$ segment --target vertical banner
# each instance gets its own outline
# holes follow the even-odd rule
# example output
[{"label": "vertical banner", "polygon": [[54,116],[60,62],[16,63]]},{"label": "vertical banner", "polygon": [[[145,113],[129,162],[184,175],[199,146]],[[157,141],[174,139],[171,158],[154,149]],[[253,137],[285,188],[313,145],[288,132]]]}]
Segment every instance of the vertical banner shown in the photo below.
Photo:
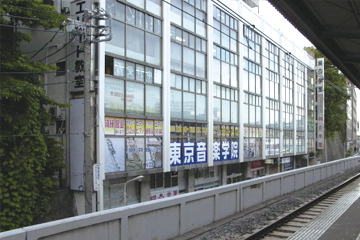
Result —
[{"label": "vertical banner", "polygon": [[77,52],[71,55],[70,68],[70,88],[70,92],[82,92],[84,89],[84,79],[85,75],[84,70],[84,52],[82,48],[83,42],[85,41],[86,33],[86,26],[83,22],[83,16],[85,9],[91,9],[91,1],[72,1],[70,7],[70,12],[73,19],[75,20],[73,25],[71,25],[72,29],[67,29],[72,33],[70,36],[72,39],[71,48],[71,52]]},{"label": "vertical banner", "polygon": [[70,189],[77,191],[85,191],[84,176],[84,143],[83,139],[84,125],[84,99],[82,98],[80,99],[71,99],[70,102],[71,105],[70,110],[70,134],[69,138],[70,164]]},{"label": "vertical banner", "polygon": [[316,61],[316,65],[315,69],[317,77],[317,149],[324,149],[324,93],[324,58],[317,58]]}]

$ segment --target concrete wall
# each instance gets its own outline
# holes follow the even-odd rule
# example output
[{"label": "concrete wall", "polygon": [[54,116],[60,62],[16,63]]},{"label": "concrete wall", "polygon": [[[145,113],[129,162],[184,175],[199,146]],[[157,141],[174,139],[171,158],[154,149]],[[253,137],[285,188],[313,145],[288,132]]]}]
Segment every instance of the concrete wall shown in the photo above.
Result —
[{"label": "concrete wall", "polygon": [[143,240],[155,239],[159,240],[171,238],[206,225],[225,217],[232,215],[270,199],[292,192],[360,165],[360,157],[353,157],[285,172],[206,190],[181,195],[170,198],[136,204],[60,220],[0,233],[0,240],[35,240],[39,239],[46,240],[56,240],[79,239],[96,240],[100,239]]}]

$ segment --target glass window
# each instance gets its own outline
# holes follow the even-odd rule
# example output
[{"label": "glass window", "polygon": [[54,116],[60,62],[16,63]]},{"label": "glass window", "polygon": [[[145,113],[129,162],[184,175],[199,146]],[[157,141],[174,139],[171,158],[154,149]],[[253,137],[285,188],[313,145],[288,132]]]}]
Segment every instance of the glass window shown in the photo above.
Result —
[{"label": "glass window", "polygon": [[222,99],[222,110],[221,108],[222,112],[222,122],[230,122],[230,101],[229,101]]},{"label": "glass window", "polygon": [[137,64],[136,65],[136,80],[139,81],[143,82],[145,79],[145,67],[143,65]]},{"label": "glass window", "polygon": [[196,95],[196,119],[199,120],[206,120],[207,118],[207,111],[206,96],[200,95]]},{"label": "glass window", "polygon": [[160,37],[150,34],[147,33],[146,36],[146,62],[151,64],[158,65],[158,67],[161,63],[161,42]]},{"label": "glass window", "polygon": [[154,19],[154,33],[160,35],[162,34],[162,21],[159,19]]},{"label": "glass window", "polygon": [[237,102],[233,102],[232,100],[231,105],[231,123],[236,123],[240,122],[238,120],[238,104]]},{"label": "glass window", "polygon": [[113,115],[124,113],[124,81],[122,80],[106,77],[105,80],[105,113]]},{"label": "glass window", "polygon": [[114,59],[114,70],[113,72],[114,76],[125,77],[125,61],[117,59]]},{"label": "glass window", "polygon": [[126,17],[127,23],[134,25],[135,25],[135,20],[136,10],[134,8],[127,6],[126,9]]},{"label": "glass window", "polygon": [[191,49],[184,47],[183,49],[183,53],[184,59],[183,57],[184,62],[183,71],[184,73],[194,75],[195,73],[195,51]]},{"label": "glass window", "polygon": [[171,118],[182,118],[182,93],[181,91],[171,90],[171,100],[170,104],[171,114]]},{"label": "glass window", "polygon": [[116,29],[116,31],[113,31],[112,41],[106,42],[106,51],[113,52],[119,55],[124,56],[125,52],[125,26],[124,24],[117,21],[113,21],[113,29]]},{"label": "glass window", "polygon": [[171,18],[170,18],[172,22],[180,26],[182,25],[182,19],[181,1],[179,0],[171,0]]},{"label": "glass window", "polygon": [[198,52],[196,52],[196,76],[201,78],[205,78],[206,66],[206,58],[205,54]]},{"label": "glass window", "polygon": [[183,20],[183,27],[190,31],[194,32],[195,20],[194,13],[194,7],[193,7],[188,4],[184,3]]},{"label": "glass window", "polygon": [[126,78],[133,80],[135,80],[135,75],[136,73],[135,68],[135,64],[131,62],[126,62]]},{"label": "glass window", "polygon": [[154,18],[151,16],[147,15],[146,18],[146,30],[150,32],[153,32],[154,30]]},{"label": "glass window", "polygon": [[136,6],[140,8],[144,9],[144,0],[127,0],[127,2],[131,3]]},{"label": "glass window", "polygon": [[220,83],[221,79],[221,61],[220,61],[216,59],[214,59],[213,62],[213,81],[216,82]]},{"label": "glass window", "polygon": [[144,61],[144,32],[140,30],[130,26],[127,26],[127,36],[126,43],[127,47],[126,52],[127,57],[135,59],[140,61]]},{"label": "glass window", "polygon": [[144,114],[144,85],[139,83],[127,82],[126,85],[126,112],[130,114]]},{"label": "glass window", "polygon": [[140,28],[144,28],[145,24],[145,17],[144,13],[140,11],[136,11],[136,26]]},{"label": "glass window", "polygon": [[213,101],[213,120],[218,122],[221,121],[221,100],[217,98],[214,98]]},{"label": "glass window", "polygon": [[183,93],[184,96],[183,101],[184,106],[183,111],[183,118],[186,119],[195,119],[195,94],[184,92]]},{"label": "glass window", "polygon": [[181,45],[177,44],[172,42],[171,45],[171,68],[172,70],[181,71],[182,58]]},{"label": "glass window", "polygon": [[229,85],[230,75],[230,71],[229,66],[230,68],[229,64],[228,64],[224,62],[222,62],[222,69],[221,73],[222,71],[222,77],[221,75],[222,80],[222,84]]},{"label": "glass window", "polygon": [[178,71],[181,71],[181,66],[182,58],[181,47],[180,45],[175,43],[171,43],[171,69]]},{"label": "glass window", "polygon": [[144,138],[126,138],[126,171],[138,170],[146,168],[145,167],[145,147]]},{"label": "glass window", "polygon": [[146,86],[146,113],[147,115],[156,116],[161,116],[161,88],[153,86],[147,85]]},{"label": "glass window", "polygon": [[161,16],[161,0],[147,0],[146,3],[146,10],[147,10],[152,13],[158,16]]}]

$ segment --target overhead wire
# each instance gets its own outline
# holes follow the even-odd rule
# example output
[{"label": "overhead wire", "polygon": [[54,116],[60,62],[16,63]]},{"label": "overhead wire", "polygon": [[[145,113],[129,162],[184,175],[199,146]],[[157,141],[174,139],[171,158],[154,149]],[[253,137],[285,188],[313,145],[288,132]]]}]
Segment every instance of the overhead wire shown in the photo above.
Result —
[{"label": "overhead wire", "polygon": [[46,20],[39,19],[35,18],[31,18],[19,16],[6,14],[0,14],[0,16],[12,18],[16,18],[28,20],[35,21],[41,21],[51,23],[56,23],[60,24],[63,22],[58,22]]},{"label": "overhead wire", "polygon": [[[36,9],[25,7],[24,7],[13,5],[6,4],[0,3],[0,6],[4,6],[9,7],[21,9],[34,11],[39,12],[49,13],[53,14],[55,12],[50,11],[40,10],[41,9]],[[71,16],[75,17],[78,15],[72,15],[68,14],[65,16]]]},{"label": "overhead wire", "polygon": [[29,58],[30,60],[36,56],[38,54],[50,43],[51,43],[56,36],[62,29],[63,26],[65,25],[64,22],[60,25],[59,29],[47,43],[34,54]]},{"label": "overhead wire", "polygon": [[[232,38],[231,36],[227,34],[222,32],[222,34],[226,35],[230,38],[235,40],[238,44],[239,43],[244,46],[249,47],[249,44],[247,45],[241,42],[240,40]],[[51,55],[47,56],[48,57],[49,57],[56,53],[65,47],[75,39],[75,35],[74,38],[70,41],[64,46],[56,52]],[[259,53],[261,56],[269,60],[269,61],[273,61],[271,59],[261,53]],[[65,58],[72,54],[73,54],[78,51],[76,50],[66,56],[62,58],[57,60],[57,61]],[[276,46],[280,49],[284,49],[280,46],[279,48],[279,46],[268,39],[267,40]],[[165,2],[176,8],[178,8],[177,7],[165,1],[163,2]],[[53,31],[51,32],[56,32],[54,38],[59,31]],[[286,51],[283,50],[284,53],[288,54],[289,52],[285,50]],[[183,12],[187,14],[189,14],[184,11],[185,10],[179,9]],[[207,23],[204,23],[207,25],[213,28],[215,27],[211,26]],[[29,28],[23,28],[26,29],[33,30],[35,29]],[[17,27],[16,26],[12,26],[8,25],[8,27],[15,27]],[[51,30],[40,30],[43,31],[48,31],[50,32]],[[197,19],[196,16],[190,15]],[[247,24],[247,26],[251,26],[251,24]],[[247,39],[249,38],[245,37],[247,41],[249,40]],[[62,84],[60,83],[53,83],[56,84]],[[39,61],[41,61],[46,58],[44,58]],[[17,25],[18,29],[22,27],[18,27]],[[226,49],[221,47],[221,49]],[[59,134],[54,134],[57,135],[61,135]],[[18,135],[21,136],[25,136],[23,135]],[[5,136],[0,136],[0,137],[4,137]],[[31,9],[29,10],[33,10],[35,9]],[[256,32],[259,30],[255,30]],[[232,51],[226,50],[230,52]],[[282,67],[281,65],[280,63],[280,67]],[[67,83],[69,82],[65,82],[63,83]],[[27,136],[31,136],[33,135],[29,135]],[[46,47],[45,45],[43,48]],[[38,50],[41,51],[42,49]],[[302,64],[302,61],[298,61],[301,62]],[[0,27],[2,25],[1,23]],[[260,34],[261,36],[263,35],[261,34]],[[240,31],[242,30],[237,30]]]},{"label": "overhead wire", "polygon": [[[226,10],[232,13],[231,15],[240,21],[248,26],[251,26],[255,28],[255,26],[253,25],[248,21],[223,3],[219,1],[215,1],[213,0],[211,1],[217,6],[223,9],[226,8]],[[265,34],[258,29],[257,30],[257,27],[255,31],[260,33],[260,35],[273,44],[286,53],[291,53],[282,47],[282,46],[275,42]],[[5,4],[0,4],[0,6],[2,5],[10,7],[35,11],[52,13],[54,12],[23,7]],[[41,30],[37,29],[27,28],[16,26],[6,25],[0,24],[0,26],[11,27],[30,30],[39,31],[57,32],[59,31],[49,30]],[[188,13],[167,1],[163,0],[163,2],[164,2],[188,15],[195,17],[198,21],[203,19],[196,18],[196,16]],[[241,44],[241,45],[246,46],[252,48],[248,45],[250,44],[246,45],[239,40],[233,38],[228,34],[221,32],[225,35]],[[270,61],[273,61],[270,59],[266,56],[260,53],[260,55],[266,58]],[[302,63],[302,61],[301,61],[294,56],[291,56],[295,59]],[[214,27],[205,22],[206,25],[211,27],[214,28]],[[245,37],[247,41],[249,39]],[[44,58],[39,61],[46,59]],[[281,64],[280,67],[282,67]],[[16,17],[18,16],[13,16]]]},{"label": "overhead wire", "polygon": [[0,75],[10,75],[25,74],[40,74],[55,73],[64,73],[69,71],[49,71],[47,72],[0,72]]},{"label": "overhead wire", "polygon": [[5,88],[10,88],[25,87],[32,87],[45,86],[52,85],[67,84],[69,83],[69,81],[66,81],[62,82],[51,83],[41,84],[36,84],[22,85],[18,85],[4,86],[0,86],[0,89]]},{"label": "overhead wire", "polygon": [[6,138],[23,137],[32,137],[49,136],[56,136],[73,135],[82,135],[85,133],[63,133],[61,134],[28,134],[20,135],[22,134],[14,135],[0,135],[0,138]]},{"label": "overhead wire", "polygon": [[70,56],[73,54],[78,52],[78,50],[74,50],[74,51],[61,58],[56,60],[56,61],[51,62],[53,63],[49,63],[49,65],[53,64]]},{"label": "overhead wire", "polygon": [[5,27],[14,28],[27,30],[32,31],[50,32],[52,32],[56,33],[58,30],[43,29],[39,29],[26,27],[17,26],[4,24],[0,24],[1,27]]},{"label": "overhead wire", "polygon": [[58,49],[53,53],[39,60],[38,61],[40,62],[46,59],[47,58],[48,58],[54,55],[63,49],[71,43],[73,42],[76,37],[76,35],[73,35],[75,36],[71,39],[60,48]]}]

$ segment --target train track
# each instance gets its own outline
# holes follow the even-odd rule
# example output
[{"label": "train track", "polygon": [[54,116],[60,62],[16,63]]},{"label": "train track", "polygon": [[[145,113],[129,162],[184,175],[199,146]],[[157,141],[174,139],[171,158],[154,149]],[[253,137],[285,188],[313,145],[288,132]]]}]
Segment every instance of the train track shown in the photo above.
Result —
[{"label": "train track", "polygon": [[303,227],[307,225],[334,203],[347,192],[346,186],[354,181],[360,177],[360,174],[358,174],[338,185],[325,193],[323,195],[319,196],[304,204],[297,209],[278,218],[268,225],[258,230],[250,235],[246,235],[243,239],[250,240],[259,239],[268,240],[287,239],[293,235]]}]

